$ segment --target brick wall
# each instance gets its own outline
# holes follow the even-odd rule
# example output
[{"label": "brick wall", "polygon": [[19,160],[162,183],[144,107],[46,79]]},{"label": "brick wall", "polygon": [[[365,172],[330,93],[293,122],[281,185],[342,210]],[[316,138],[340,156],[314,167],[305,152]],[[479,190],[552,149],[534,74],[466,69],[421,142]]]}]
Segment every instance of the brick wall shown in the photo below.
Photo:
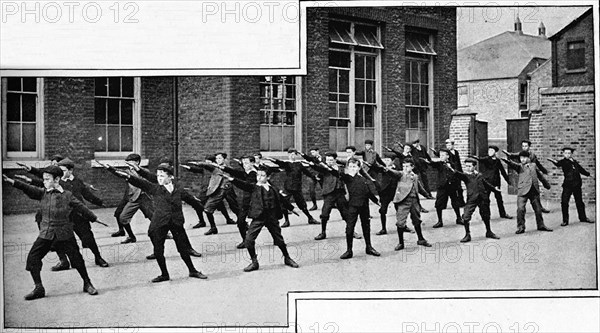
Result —
[{"label": "brick wall", "polygon": [[[61,154],[75,161],[75,174],[99,190],[96,194],[103,199],[106,206],[114,206],[122,198],[125,182],[99,168],[91,168],[91,161],[94,157],[95,139],[94,134],[94,78],[44,78],[44,120],[45,160],[56,154]],[[142,152],[143,158],[149,158],[151,166],[155,166],[161,157],[172,155],[171,141],[172,135],[172,99],[170,78],[143,78],[141,88],[141,118]],[[9,186],[3,186],[3,210],[5,214],[33,212],[37,206],[36,202],[27,198],[23,193]],[[26,172],[18,170],[6,170],[7,175],[22,174]],[[42,162],[41,167],[45,166],[46,162]],[[123,159],[124,156],[114,159]]]},{"label": "brick wall", "polygon": [[[590,85],[594,84],[594,67],[595,63],[594,58],[594,29],[592,12],[588,11],[580,21],[555,38],[552,38],[553,77],[553,86],[571,86]],[[579,72],[573,72],[569,73],[567,70],[567,43],[576,40],[585,40],[585,71]]]},{"label": "brick wall", "polygon": [[173,77],[149,77],[142,79],[141,97],[142,103],[142,125],[141,129],[142,139],[142,157],[149,159],[149,166],[153,171],[163,157],[173,159],[174,146],[173,141]]},{"label": "brick wall", "polygon": [[[562,190],[563,174],[562,169],[557,168],[545,159],[550,158],[558,159],[562,158],[561,149],[565,146],[571,146],[576,149],[574,156],[587,171],[594,175],[596,171],[595,162],[594,92],[593,86],[581,86],[577,87],[548,88],[541,91],[542,97],[542,111],[533,114],[530,123],[530,138],[537,154],[549,171],[549,180],[552,186],[551,190],[542,192],[543,199],[559,201]],[[583,197],[585,202],[595,202],[595,181],[591,178],[582,176],[583,184]]]},{"label": "brick wall", "polygon": [[232,77],[232,102],[231,106],[234,115],[232,119],[231,129],[232,141],[234,144],[230,147],[228,152],[234,156],[239,157],[259,151],[260,147],[260,128],[261,116],[259,111],[261,106],[260,103],[260,77]]},{"label": "brick wall", "polygon": [[[435,123],[434,138],[434,145],[440,145],[444,140],[448,138],[452,112],[457,108],[457,66],[456,59],[457,55],[456,40],[456,13],[454,8],[448,7],[442,7],[440,8],[428,8],[434,12],[439,9],[440,24],[436,38],[436,49],[437,55],[434,59],[434,118]],[[411,16],[407,12],[407,16]]]},{"label": "brick wall", "polygon": [[[228,152],[231,147],[231,77],[180,77],[178,81],[179,121],[179,162],[204,160],[205,156],[220,151]],[[196,191],[201,191],[205,184],[201,183],[202,178],[189,172],[181,171],[179,180]]]},{"label": "brick wall", "polygon": [[321,8],[307,8],[307,74],[303,80],[303,129],[302,127],[304,141],[302,147],[305,150],[315,146],[321,147],[322,152],[329,150],[328,93],[329,89],[328,74],[328,56],[329,34],[328,29],[329,19],[327,9]]}]

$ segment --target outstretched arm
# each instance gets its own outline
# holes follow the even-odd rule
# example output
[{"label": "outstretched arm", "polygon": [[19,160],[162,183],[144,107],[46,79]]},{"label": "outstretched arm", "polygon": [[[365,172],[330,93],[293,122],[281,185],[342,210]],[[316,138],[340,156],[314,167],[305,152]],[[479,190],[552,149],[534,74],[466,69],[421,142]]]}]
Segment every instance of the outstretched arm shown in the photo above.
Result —
[{"label": "outstretched arm", "polygon": [[202,162],[190,162],[190,164],[193,164],[201,168],[203,168],[209,171],[214,171],[216,167],[212,163]]},{"label": "outstretched arm", "polygon": [[181,196],[182,200],[192,206],[197,213],[201,214],[204,209],[204,207],[201,203],[199,199],[192,195],[187,191],[183,189],[182,188]]},{"label": "outstretched arm", "polygon": [[84,199],[93,204],[97,206],[103,206],[103,202],[101,198],[97,197],[86,184],[82,182],[82,190],[81,192]]},{"label": "outstretched arm", "polygon": [[224,178],[225,178],[232,182],[233,185],[246,192],[252,192],[254,189],[255,185],[240,179],[233,177],[225,175],[224,174]]},{"label": "outstretched arm", "polygon": [[191,172],[196,173],[202,174],[204,173],[204,169],[198,166],[194,165],[180,164],[180,168],[181,167]]},{"label": "outstretched arm", "polygon": [[544,176],[542,172],[541,171],[536,169],[536,171],[538,178],[542,184],[544,188],[549,189],[551,188],[551,185]]},{"label": "outstretched arm", "polygon": [[276,164],[280,167],[286,169],[289,167],[289,162],[284,161],[274,158],[272,158],[268,157],[264,159],[267,160],[268,160]]},{"label": "outstretched arm", "polygon": [[547,173],[548,175],[548,170],[542,165],[540,161],[536,158],[535,161],[535,163],[538,168],[542,173],[546,175]]},{"label": "outstretched arm", "polygon": [[590,177],[591,175],[588,171],[583,168],[577,161],[574,161],[574,163],[578,171],[579,172],[585,176]]},{"label": "outstretched arm", "polygon": [[227,166],[222,166],[224,167],[220,167],[223,171],[237,178],[245,178],[246,176],[246,172],[242,170],[232,168]]},{"label": "outstretched arm", "polygon": [[143,190],[145,192],[149,194],[154,194],[160,186],[160,185],[152,183],[140,177],[134,176],[130,174],[125,173],[121,173],[120,177],[126,179],[128,183]]},{"label": "outstretched arm", "polygon": [[546,159],[549,161],[557,167],[560,167],[561,165],[561,163],[555,159],[549,158]]},{"label": "outstretched arm", "polygon": [[45,190],[41,188],[27,184],[18,180],[14,180],[3,174],[3,181],[8,183],[12,185],[16,188],[22,191],[30,198],[34,200],[41,200],[44,194]]},{"label": "outstretched arm", "polygon": [[508,168],[515,170],[515,171],[520,172],[521,168],[521,165],[508,159],[504,158],[499,158],[506,163]]},{"label": "outstretched arm", "polygon": [[418,192],[424,197],[428,199],[433,199],[433,198],[430,193],[428,193],[423,184],[421,181],[420,176],[418,179]]},{"label": "outstretched arm", "polygon": [[158,183],[158,180],[156,174],[151,172],[147,169],[139,167],[136,170],[140,176],[149,181],[153,183]]},{"label": "outstretched arm", "polygon": [[485,187],[492,191],[496,192],[500,192],[501,191],[500,188],[494,186],[486,180],[482,178],[483,183]]},{"label": "outstretched arm", "polygon": [[504,167],[500,161],[497,161],[498,165],[498,168],[502,176],[508,185],[509,184],[510,184],[507,172],[506,171],[504,168]]},{"label": "outstretched arm", "polygon": [[433,152],[434,156],[439,157],[439,151],[438,151],[433,148],[428,148]]}]

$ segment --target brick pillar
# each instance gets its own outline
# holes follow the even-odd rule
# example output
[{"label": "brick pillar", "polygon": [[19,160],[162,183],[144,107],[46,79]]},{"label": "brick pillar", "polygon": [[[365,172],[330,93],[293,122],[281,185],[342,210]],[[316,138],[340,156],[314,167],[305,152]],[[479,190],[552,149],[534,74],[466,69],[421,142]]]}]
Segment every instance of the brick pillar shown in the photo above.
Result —
[{"label": "brick pillar", "polygon": [[454,140],[455,144],[455,148],[459,153],[461,157],[461,163],[464,163],[465,157],[475,151],[475,125],[476,113],[472,112],[467,112],[455,110],[452,114],[452,118],[449,131],[449,138]]}]

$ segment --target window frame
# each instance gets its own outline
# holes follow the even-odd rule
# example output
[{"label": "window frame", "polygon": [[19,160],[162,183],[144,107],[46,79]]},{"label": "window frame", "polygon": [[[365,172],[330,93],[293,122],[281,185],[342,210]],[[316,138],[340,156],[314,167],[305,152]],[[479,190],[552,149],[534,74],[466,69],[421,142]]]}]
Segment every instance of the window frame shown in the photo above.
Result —
[{"label": "window frame", "polygon": [[[373,116],[373,127],[374,133],[373,138],[375,150],[381,152],[382,132],[382,79],[381,70],[382,58],[381,53],[384,48],[382,41],[382,27],[377,24],[340,18],[332,18],[331,21],[338,22],[349,23],[351,36],[354,36],[356,26],[363,26],[375,28],[377,33],[376,38],[382,46],[372,46],[368,49],[359,45],[346,45],[342,46],[330,41],[328,48],[328,53],[333,51],[350,53],[349,82],[348,118],[340,118],[328,117],[328,129],[333,128],[329,124],[329,120],[343,120],[348,119],[348,134],[347,139],[348,145],[360,147],[361,143],[356,143],[357,122],[356,124],[356,67],[356,56],[359,55],[375,56],[375,103],[359,103],[362,104],[373,104],[375,108]],[[332,66],[328,65],[328,69],[339,69],[342,67]],[[368,127],[358,127],[362,129]],[[342,150],[337,152],[343,153]]]},{"label": "window frame", "polygon": [[[469,86],[467,85],[457,86],[457,106],[460,107],[468,107],[469,105]],[[466,92],[465,94],[461,94],[461,90],[463,87]],[[464,102],[462,102],[461,96],[465,96],[464,98]]]},{"label": "window frame", "polygon": [[[529,86],[529,82],[525,81],[521,81],[517,84],[519,84],[518,91],[518,96],[519,112],[525,111],[529,109],[529,92],[528,94]],[[521,117],[523,117],[522,114]]]},{"label": "window frame", "polygon": [[[426,62],[428,70],[428,106],[412,105],[407,104],[406,97],[407,92],[405,92],[405,99],[404,103],[405,109],[405,120],[409,108],[419,107],[428,109],[427,122],[427,141],[425,145],[428,147],[434,147],[435,139],[435,130],[434,115],[435,111],[434,98],[434,82],[435,84],[434,75],[434,55],[426,55],[420,54],[417,56],[411,56],[410,52],[405,52],[404,63],[405,64],[409,61],[413,61]],[[433,43],[433,35],[429,33],[430,42]],[[405,122],[405,131],[409,130],[408,123]],[[411,82],[404,81],[405,86]]]},{"label": "window frame", "polygon": [[[263,83],[262,78],[268,76],[286,76],[293,77],[295,82],[295,106],[294,131],[294,147],[298,148],[302,146],[302,93],[303,81],[301,76],[293,75],[264,75],[259,77],[259,86]],[[285,126],[285,124],[277,125],[279,124],[263,124],[262,119],[262,111],[278,111],[291,112],[291,110],[277,110],[271,109],[267,110],[262,108],[262,100],[260,103],[261,107],[257,110],[261,113],[261,118],[259,132],[259,139],[261,136],[261,131],[265,128],[269,128],[275,126]],[[263,150],[261,146],[260,152],[264,156],[268,156],[264,154],[275,154],[272,156],[277,156],[282,153],[286,153],[289,147],[282,147],[282,151],[274,150]],[[264,98],[261,94],[259,100]],[[285,106],[285,98],[283,102]],[[271,100],[272,96],[270,96]]]},{"label": "window frame", "polygon": [[[134,86],[133,87],[134,93],[132,110],[133,134],[132,151],[106,152],[105,151],[99,152],[94,150],[94,157],[97,159],[113,160],[123,158],[132,153],[136,153],[141,154],[141,140],[142,142],[141,133],[142,118],[141,113],[142,108],[141,89],[141,77],[133,77]],[[94,90],[94,102],[97,97]],[[96,125],[94,121],[94,130]]]},{"label": "window frame", "polygon": [[36,145],[36,150],[32,152],[7,152],[8,136],[7,130],[8,128],[7,114],[8,110],[7,100],[8,84],[8,78],[4,76],[1,80],[1,91],[2,133],[2,158],[8,161],[25,160],[23,161],[39,160],[43,159],[45,150],[44,147],[44,133],[45,129],[44,120],[44,79],[42,78],[36,77]]},{"label": "window frame", "polygon": [[[565,69],[567,73],[578,73],[585,72],[587,69],[585,51],[586,53],[586,44],[585,39],[581,38],[571,39],[567,40],[565,46],[566,46],[565,57],[566,60]],[[582,57],[583,57],[582,62],[582,66],[575,68],[570,68],[569,64],[572,64],[572,58],[569,54],[569,46],[574,44],[578,44],[582,45],[583,52]]]}]

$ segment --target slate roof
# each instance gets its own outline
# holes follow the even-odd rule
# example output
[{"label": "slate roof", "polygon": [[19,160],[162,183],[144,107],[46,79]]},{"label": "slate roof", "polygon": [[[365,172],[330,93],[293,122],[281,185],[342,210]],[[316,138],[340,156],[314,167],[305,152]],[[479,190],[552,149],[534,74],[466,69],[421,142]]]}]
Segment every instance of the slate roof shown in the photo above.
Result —
[{"label": "slate roof", "polygon": [[542,36],[536,36],[518,33],[514,31],[507,31],[500,34],[459,50],[457,56],[457,71],[458,81],[481,80],[489,80],[489,79],[518,77],[519,75],[530,62],[534,58],[550,59],[551,55],[551,42],[546,38]]}]

